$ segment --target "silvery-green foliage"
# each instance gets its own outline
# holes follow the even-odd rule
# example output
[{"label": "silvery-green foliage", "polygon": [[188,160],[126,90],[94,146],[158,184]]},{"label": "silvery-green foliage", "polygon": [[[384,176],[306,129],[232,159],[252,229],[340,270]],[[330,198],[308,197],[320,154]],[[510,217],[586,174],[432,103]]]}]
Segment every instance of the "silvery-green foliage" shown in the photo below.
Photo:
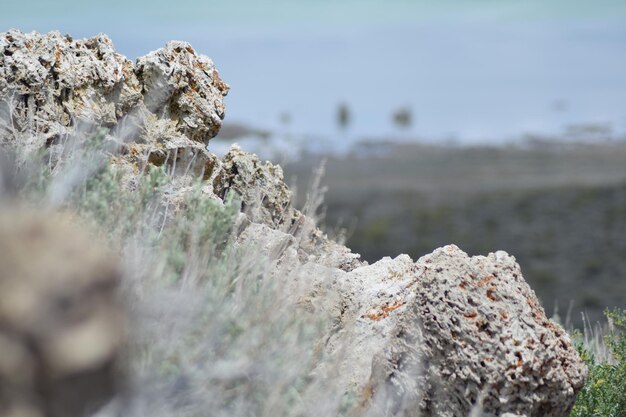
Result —
[{"label": "silvery-green foliage", "polygon": [[175,208],[167,197],[174,180],[164,168],[146,167],[131,184],[124,183],[124,169],[105,162],[110,155],[105,147],[105,134],[96,131],[78,145],[69,139],[60,159],[52,166],[46,153],[28,155],[26,163],[14,167],[24,179],[20,187],[32,204],[47,205],[75,213],[77,221],[88,223],[95,232],[94,239],[101,239],[118,250],[126,270],[122,296],[126,301],[131,319],[128,325],[129,344],[125,367],[126,390],[96,415],[106,416],[300,416],[337,415],[352,404],[330,381],[316,375],[319,364],[331,360],[323,355],[322,337],[328,325],[326,317],[298,305],[300,272],[297,268],[282,277],[272,273],[274,260],[259,254],[253,246],[235,241],[234,229],[241,203],[228,194],[223,201],[211,198],[201,190],[204,184],[198,179],[190,185]]}]

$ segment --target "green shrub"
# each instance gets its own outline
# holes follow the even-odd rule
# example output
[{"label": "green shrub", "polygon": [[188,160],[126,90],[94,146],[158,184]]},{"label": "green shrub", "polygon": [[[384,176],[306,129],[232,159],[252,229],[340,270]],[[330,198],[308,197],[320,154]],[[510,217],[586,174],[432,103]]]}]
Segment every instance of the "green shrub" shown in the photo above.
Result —
[{"label": "green shrub", "polygon": [[306,283],[297,267],[285,275],[273,273],[273,260],[259,253],[257,247],[236,241],[233,230],[241,204],[230,194],[222,202],[203,192],[201,179],[190,179],[181,186],[181,177],[173,178],[162,168],[148,166],[134,179],[124,175],[126,167],[106,163],[107,154],[101,147],[102,135],[97,134],[82,147],[66,151],[62,161],[52,167],[43,163],[47,155],[31,156],[20,169],[27,180],[22,185],[21,195],[37,206],[71,211],[77,220],[90,224],[98,238],[118,249],[125,271],[123,294],[130,313],[127,373],[133,394],[115,415],[136,416],[277,416],[336,415],[341,407],[343,394],[329,381],[313,375],[315,369],[330,360],[322,355],[319,343],[328,326],[327,317],[299,306],[298,282]]},{"label": "green shrub", "polygon": [[604,339],[608,350],[607,357],[601,360],[597,357],[602,353],[581,341],[582,336],[578,333],[578,340],[577,346],[581,356],[589,367],[589,375],[587,383],[579,394],[571,415],[573,417],[626,417],[626,310],[617,310],[606,312],[609,323],[609,332]]}]

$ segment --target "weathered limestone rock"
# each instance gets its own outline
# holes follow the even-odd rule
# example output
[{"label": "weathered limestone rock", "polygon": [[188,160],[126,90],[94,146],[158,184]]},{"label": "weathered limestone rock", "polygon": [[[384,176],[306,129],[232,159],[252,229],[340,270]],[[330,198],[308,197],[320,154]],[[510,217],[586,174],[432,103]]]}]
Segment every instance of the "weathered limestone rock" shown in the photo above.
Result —
[{"label": "weathered limestone rock", "polygon": [[90,410],[94,411],[112,397],[119,381],[117,365],[123,341],[123,310],[118,298],[117,287],[121,275],[113,259],[65,217],[48,213],[37,214],[19,209],[5,209],[0,214],[0,415],[13,417],[24,416],[63,417],[78,416]]},{"label": "weathered limestone rock", "polygon": [[74,40],[57,32],[42,35],[35,33],[27,34],[14,30],[0,34],[0,113],[5,133],[24,133],[37,138],[39,146],[58,136],[72,131],[71,127],[81,120],[99,125],[111,127],[141,101],[141,87],[136,78],[132,62],[115,52],[109,38],[103,35],[83,40]]},{"label": "weathered limestone rock", "polygon": [[224,97],[229,91],[209,58],[197,54],[189,44],[182,42],[170,42],[163,48],[138,59],[136,65],[113,50],[112,42],[104,35],[84,40],[74,40],[55,31],[45,35],[12,30],[0,35],[0,137],[30,152],[48,147],[53,163],[62,158],[64,143],[60,138],[83,141],[94,132],[88,125],[103,126],[111,129],[106,139],[120,152],[112,155],[111,161],[127,173],[125,181],[131,188],[148,164],[163,166],[180,177],[179,187],[167,196],[174,208],[179,207],[194,178],[201,176],[211,185],[204,188],[210,198],[223,199],[227,192],[234,194],[242,201],[242,209],[253,223],[260,223],[299,237],[301,259],[313,255],[323,258],[326,264],[348,269],[359,265],[358,256],[329,240],[318,230],[313,222],[292,207],[292,195],[283,180],[282,169],[269,163],[261,163],[256,156],[246,153],[235,147],[221,160],[206,150],[206,142],[218,132],[224,115]]},{"label": "weathered limestone rock", "polygon": [[222,158],[220,171],[213,181],[214,193],[223,199],[227,191],[234,192],[241,198],[243,205],[242,210],[248,214],[251,222],[265,224],[275,229],[284,229],[286,223],[288,228],[294,220],[296,214],[291,202],[293,196],[283,180],[283,172],[281,166],[275,166],[270,163],[261,163],[258,158],[241,150],[239,147],[235,146]]},{"label": "weathered limestone rock", "polygon": [[165,196],[173,208],[179,208],[194,179],[200,176],[208,183],[204,190],[208,197],[223,200],[228,192],[241,200],[243,211],[251,223],[258,223],[297,237],[301,260],[315,255],[321,263],[348,270],[361,264],[357,255],[327,239],[311,220],[292,207],[292,194],[284,182],[282,169],[234,147],[221,160],[206,150],[206,142],[218,132],[224,115],[224,98],[229,88],[220,78],[211,60],[199,54],[186,42],[170,42],[163,48],[138,59],[136,65],[113,50],[112,42],[104,35],[84,40],[74,40],[57,32],[42,35],[11,30],[0,35],[0,138],[29,152],[48,148],[52,163],[61,161],[66,140],[84,141],[95,132],[89,126],[102,126],[109,129],[106,138],[112,151],[111,162],[126,172],[125,182],[131,189],[148,164],[165,167],[177,177],[177,187]]},{"label": "weathered limestone rock", "polygon": [[205,143],[218,133],[225,111],[222,97],[226,95],[229,88],[221,79],[211,60],[207,56],[197,55],[191,45],[185,42],[168,42],[165,47],[138,59],[136,73],[143,89],[144,101],[149,110],[157,115],[165,114],[177,123],[177,130],[193,140]]},{"label": "weathered limestone rock", "polygon": [[[89,129],[81,124],[117,128],[116,136],[124,140],[131,136],[133,141],[147,143],[152,147],[168,147],[167,139],[184,135],[190,139],[204,144],[218,132],[224,115],[224,97],[230,88],[220,78],[211,60],[195,53],[189,44],[182,42],[170,42],[163,48],[138,59],[137,65],[114,51],[112,41],[105,34],[82,40],[74,40],[57,32],[24,34],[16,29],[0,34],[0,135],[7,137],[25,136],[35,149],[50,145],[64,135],[77,134]],[[153,123],[162,120],[160,132],[170,132],[159,141],[149,135]]]},{"label": "weathered limestone rock", "polygon": [[497,416],[506,412],[529,416],[568,416],[576,394],[584,384],[586,371],[569,337],[562,328],[548,319],[535,294],[524,280],[515,258],[501,251],[486,256],[469,257],[455,246],[446,246],[417,261],[419,284],[416,288],[417,298],[413,307],[419,317],[424,347],[429,364],[428,373],[431,377],[433,394],[440,389],[440,395],[429,396],[428,407],[433,415],[454,416],[466,414],[476,402],[480,401],[486,412]]},{"label": "weathered limestone rock", "polygon": [[328,344],[330,352],[340,349],[347,339],[350,346],[343,367],[346,387],[358,387],[363,397],[363,415],[432,416],[456,417],[467,416],[477,406],[485,417],[510,413],[522,416],[568,416],[578,391],[582,388],[586,377],[586,369],[566,332],[547,318],[534,293],[525,282],[514,258],[503,252],[471,258],[454,245],[438,249],[414,263],[405,254],[393,260],[386,258],[372,265],[355,269],[337,279],[334,290],[340,294],[341,315],[342,329],[333,335]]},{"label": "weathered limestone rock", "polygon": [[[362,265],[358,255],[352,253],[349,249],[330,240],[316,227],[315,222],[294,208],[292,193],[284,182],[282,168],[268,162],[262,163],[255,155],[244,152],[237,146],[233,146],[227,154],[215,166],[209,182],[213,184],[213,193],[223,199],[226,192],[233,193],[242,201],[242,210],[247,216],[249,222],[264,225],[270,229],[278,230],[287,236],[295,237],[294,243],[302,263],[309,261],[311,256],[320,264],[346,270],[350,270]],[[276,256],[282,254],[274,249],[272,253]]]},{"label": "weathered limestone rock", "polygon": [[[224,116],[223,97],[228,90],[209,59],[198,55],[187,43],[175,42],[138,60],[137,66],[116,53],[105,35],[79,42],[55,33],[40,35],[11,31],[0,36],[0,136],[21,147],[52,150],[60,135],[77,136],[78,143],[87,139],[77,131],[77,119],[107,127],[107,140],[117,145],[117,151],[110,151],[110,163],[125,171],[125,184],[132,190],[148,165],[165,167],[173,178],[163,197],[170,210],[182,210],[185,195],[199,177],[203,182],[202,192],[208,197],[222,202],[229,194],[241,201],[241,213],[236,223],[237,242],[253,247],[270,260],[273,276],[297,276],[307,293],[297,303],[313,312],[330,316],[331,324],[320,348],[332,360],[315,371],[320,375],[335,375],[344,391],[359,395],[357,416],[423,416],[464,417],[479,408],[485,416],[567,416],[587,371],[562,328],[548,320],[532,290],[525,283],[515,259],[502,252],[472,259],[453,245],[439,249],[415,262],[405,255],[367,265],[345,247],[329,240],[315,225],[314,221],[293,207],[291,192],[285,184],[281,168],[234,147],[221,159],[210,153],[204,145],[217,131]],[[10,288],[0,294],[7,294],[18,290]]]}]

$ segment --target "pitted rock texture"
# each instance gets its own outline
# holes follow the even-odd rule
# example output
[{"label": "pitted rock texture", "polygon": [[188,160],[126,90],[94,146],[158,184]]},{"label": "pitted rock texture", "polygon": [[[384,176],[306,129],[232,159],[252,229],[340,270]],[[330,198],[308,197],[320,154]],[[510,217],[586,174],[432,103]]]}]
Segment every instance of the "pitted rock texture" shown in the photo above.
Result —
[{"label": "pitted rock texture", "polygon": [[439,378],[443,402],[429,404],[442,416],[455,416],[467,413],[480,398],[485,410],[494,415],[499,415],[505,412],[530,416],[568,416],[574,401],[574,393],[581,389],[585,381],[586,371],[569,337],[562,328],[548,319],[535,294],[524,280],[515,258],[501,251],[484,256],[470,257],[455,246],[446,246],[417,261],[419,282],[415,307],[421,322],[423,338],[430,366],[428,371]]},{"label": "pitted rock texture", "polygon": [[[500,416],[506,413],[523,416],[568,416],[575,399],[575,395],[583,386],[587,372],[569,337],[560,327],[547,318],[534,293],[525,282],[514,258],[502,251],[483,256],[470,257],[454,245],[449,245],[421,258],[389,283],[388,273],[375,273],[374,282],[367,285],[378,290],[364,299],[388,299],[381,307],[368,308],[362,297],[355,310],[357,320],[367,317],[372,321],[371,327],[359,325],[359,350],[370,349],[380,340],[387,340],[372,357],[373,366],[369,382],[364,385],[364,392],[372,408],[387,415],[460,417],[468,415],[479,403],[482,416]],[[346,274],[346,281],[351,289],[359,283],[350,275],[374,273],[377,263]],[[368,291],[342,291],[346,299],[353,300]],[[352,370],[353,382],[363,381],[363,368]],[[399,258],[394,261],[396,270],[407,261]]]},{"label": "pitted rock texture", "polygon": [[[111,128],[118,126],[120,136],[145,136],[146,125],[157,120],[165,121],[160,128],[173,134],[186,135],[189,139],[206,144],[219,130],[224,114],[224,97],[230,88],[220,78],[211,60],[196,53],[189,44],[182,42],[170,42],[163,48],[138,59],[137,65],[114,51],[112,41],[104,34],[78,41],[54,31],[47,34],[28,33],[12,30],[0,34],[0,132],[6,137],[23,135],[36,140],[35,148],[59,139],[63,135],[77,133],[77,126],[84,123]],[[142,141],[149,141],[150,137],[142,137]]]},{"label": "pitted rock texture", "polygon": [[211,60],[207,56],[197,55],[191,45],[185,42],[168,42],[167,46],[138,59],[136,73],[141,85],[145,104],[150,111],[156,114],[164,113],[177,122],[177,130],[194,140],[204,143],[218,133],[225,111],[222,97],[227,93],[229,88],[221,79]]},{"label": "pitted rock texture", "polygon": [[103,127],[105,139],[111,152],[110,162],[125,172],[124,181],[132,190],[148,165],[165,167],[175,178],[174,186],[165,197],[174,209],[179,208],[196,178],[201,177],[207,184],[203,189],[208,198],[223,200],[229,193],[239,199],[247,219],[239,224],[243,228],[250,223],[258,223],[295,237],[300,260],[312,256],[326,265],[349,269],[361,265],[357,255],[330,240],[316,227],[314,221],[293,208],[291,192],[284,182],[282,169],[234,146],[222,159],[206,150],[206,142],[218,132],[225,114],[224,100],[229,88],[221,79],[210,58],[197,54],[189,43],[172,41],[163,48],[138,59],[136,65],[113,50],[112,42],[105,35],[83,40],[74,40],[57,32],[42,35],[11,30],[0,35],[0,143],[13,145],[28,153],[47,149],[52,166],[63,162],[64,148],[71,142],[85,143]]},{"label": "pitted rock texture", "polygon": [[[414,263],[406,254],[345,272],[341,271],[329,272],[312,265],[307,266],[311,277],[331,276],[312,291],[309,303],[331,315],[334,325],[325,344],[327,353],[341,358],[337,376],[347,391],[358,392],[361,404],[358,416],[409,416],[464,417],[479,411],[481,416],[492,417],[504,415],[566,417],[585,381],[587,370],[564,330],[547,318],[534,293],[525,282],[515,259],[502,251],[483,256],[470,257],[454,245],[438,249]],[[322,374],[333,371],[321,368]]]},{"label": "pitted rock texture", "polygon": [[308,291],[297,303],[314,313],[332,318],[320,350],[332,360],[314,372],[339,379],[344,391],[359,396],[356,416],[400,416],[465,417],[481,403],[484,416],[567,416],[587,372],[564,331],[548,319],[531,289],[525,283],[515,259],[502,252],[472,259],[453,245],[440,249],[416,262],[406,255],[368,265],[349,249],[327,238],[309,217],[294,208],[292,194],[284,182],[282,169],[234,146],[222,159],[207,151],[205,141],[218,130],[223,113],[223,97],[228,91],[209,60],[198,56],[188,44],[176,42],[139,60],[136,66],[114,52],[105,36],[77,42],[56,33],[41,35],[11,31],[0,35],[0,99],[0,141],[31,150],[49,150],[51,165],[63,162],[63,134],[85,144],[89,135],[77,131],[78,125],[70,121],[80,118],[106,127],[105,139],[115,145],[108,155],[110,163],[123,171],[124,184],[132,190],[149,165],[164,167],[173,178],[163,197],[170,212],[184,209],[184,197],[201,178],[204,196],[220,202],[233,195],[242,205],[235,227],[237,244],[251,246],[270,260],[273,275],[289,276],[294,271]]},{"label": "pitted rock texture", "polygon": [[251,222],[267,224],[276,229],[284,228],[285,224],[290,225],[296,214],[291,204],[292,194],[284,182],[282,168],[269,163],[264,163],[235,146],[222,159],[221,171],[213,181],[214,190],[215,194],[223,198],[227,192],[236,192],[244,204],[243,210],[248,212]]},{"label": "pitted rock texture", "polygon": [[234,193],[242,203],[242,212],[246,214],[247,220],[253,224],[260,224],[294,238],[286,240],[291,244],[285,244],[272,252],[273,257],[280,257],[288,247],[295,248],[302,263],[313,260],[322,265],[335,267],[344,270],[350,270],[362,265],[358,255],[354,254],[347,248],[332,241],[317,228],[314,221],[293,207],[293,195],[285,183],[282,168],[269,162],[262,163],[256,156],[243,151],[237,146],[232,146],[228,153],[216,163],[208,182],[213,185],[213,193],[223,199],[226,193]]},{"label": "pitted rock texture", "polygon": [[118,363],[124,342],[124,330],[123,309],[117,294],[121,273],[115,260],[73,223],[75,219],[50,213],[36,213],[20,208],[3,208],[0,218],[0,413],[4,416],[74,417],[96,410],[114,395],[119,382]]}]

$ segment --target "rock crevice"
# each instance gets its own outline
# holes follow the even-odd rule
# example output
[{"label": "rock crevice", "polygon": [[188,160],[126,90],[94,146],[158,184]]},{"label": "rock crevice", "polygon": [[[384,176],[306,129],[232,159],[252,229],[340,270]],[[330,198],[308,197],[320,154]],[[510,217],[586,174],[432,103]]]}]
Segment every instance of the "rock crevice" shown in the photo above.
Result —
[{"label": "rock crevice", "polygon": [[327,238],[309,217],[294,208],[291,190],[285,185],[281,168],[234,147],[221,159],[208,151],[205,144],[219,131],[224,114],[224,96],[229,92],[210,59],[196,53],[188,43],[174,42],[133,62],[114,51],[111,41],[104,35],[78,41],[54,32],[45,35],[12,31],[0,34],[0,137],[3,142],[30,152],[46,148],[53,152],[65,136],[86,137],[81,123],[108,128],[104,136],[115,145],[109,161],[125,172],[125,183],[132,189],[147,165],[165,166],[176,180],[165,198],[175,211],[193,182],[201,176],[205,197],[221,202],[230,194],[241,200],[241,213],[237,221],[237,242],[251,245],[274,262],[274,274],[284,274],[298,267],[310,291],[298,302],[333,318],[322,348],[329,357],[338,357],[339,369],[317,369],[320,376],[335,370],[344,391],[359,393],[359,415],[425,416],[464,417],[479,405],[486,416],[567,417],[587,372],[564,329],[547,318],[535,294],[526,283],[514,258],[503,252],[471,258],[455,246],[446,246],[414,262],[407,254],[367,265],[347,248]]}]

